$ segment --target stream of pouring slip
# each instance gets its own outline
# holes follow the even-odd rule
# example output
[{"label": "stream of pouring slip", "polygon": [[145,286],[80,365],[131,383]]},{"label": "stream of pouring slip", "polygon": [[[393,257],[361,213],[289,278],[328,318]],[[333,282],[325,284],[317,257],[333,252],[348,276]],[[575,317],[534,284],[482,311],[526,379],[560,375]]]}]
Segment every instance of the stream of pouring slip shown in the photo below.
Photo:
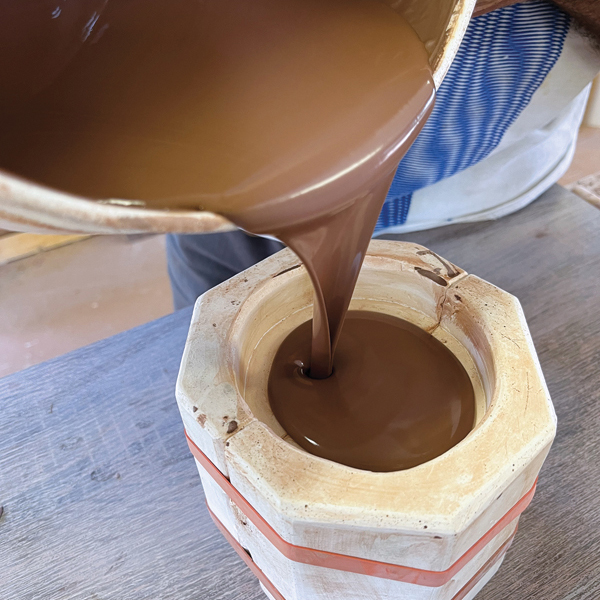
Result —
[{"label": "stream of pouring slip", "polygon": [[[7,2],[0,10],[0,40],[19,38],[0,59],[0,72],[9,72],[9,85],[0,90],[0,167],[16,175],[81,196],[101,200],[143,200],[148,208],[205,209],[220,213],[250,232],[276,235],[296,251],[306,265],[316,288],[313,353],[310,376],[323,378],[331,372],[333,351],[371,234],[395,168],[433,105],[434,89],[426,50],[404,18],[378,0],[129,0],[87,0],[58,9],[41,0],[24,12]],[[44,69],[36,68],[32,56],[43,57]],[[42,49],[30,40],[44,40]]]},{"label": "stream of pouring slip", "polygon": [[[241,227],[251,232],[274,235],[294,251],[303,262],[310,276],[314,289],[311,356],[310,365],[304,365],[304,373],[314,379],[327,379],[333,371],[335,351],[361,267],[378,218],[399,163],[424,125],[433,107],[435,91],[427,54],[423,45],[407,22],[395,14],[396,37],[385,42],[392,44],[396,53],[393,70],[385,71],[377,85],[361,86],[363,94],[366,88],[371,95],[363,100],[363,117],[384,116],[390,120],[374,124],[369,141],[371,148],[360,145],[361,151],[352,153],[352,145],[340,154],[338,146],[323,164],[336,164],[342,156],[356,160],[348,166],[330,170],[328,178],[320,173],[321,181],[314,177],[315,172],[303,168],[299,187],[293,192],[266,203],[257,202],[224,214]],[[354,57],[344,63],[354,72],[348,79],[372,76],[369,56],[361,61]],[[355,25],[368,27],[369,20],[357,10]],[[374,7],[372,3],[357,2],[354,6],[362,9]]]}]

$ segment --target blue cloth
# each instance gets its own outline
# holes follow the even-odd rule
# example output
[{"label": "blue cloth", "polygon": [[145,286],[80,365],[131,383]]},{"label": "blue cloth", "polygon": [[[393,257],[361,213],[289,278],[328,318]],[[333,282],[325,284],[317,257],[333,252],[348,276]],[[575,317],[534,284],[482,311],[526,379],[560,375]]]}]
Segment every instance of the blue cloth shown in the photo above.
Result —
[{"label": "blue cloth", "polygon": [[412,195],[415,191],[449,177],[481,161],[497,147],[506,131],[527,105],[560,56],[570,25],[570,17],[555,6],[545,1],[536,1],[502,8],[473,19],[470,23],[456,57],[444,81],[438,90],[435,107],[426,125],[400,164],[377,224],[375,232],[384,228],[405,223],[408,216]]}]

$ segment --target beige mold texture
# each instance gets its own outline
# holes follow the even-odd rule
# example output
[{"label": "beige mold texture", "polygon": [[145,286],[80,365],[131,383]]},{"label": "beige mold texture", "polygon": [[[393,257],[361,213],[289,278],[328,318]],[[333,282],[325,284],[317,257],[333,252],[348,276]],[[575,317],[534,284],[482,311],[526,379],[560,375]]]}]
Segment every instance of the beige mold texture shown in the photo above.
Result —
[{"label": "beige mold texture", "polygon": [[[352,310],[377,311],[406,319],[432,334],[455,354],[467,370],[476,390],[476,426],[462,442],[440,457],[412,469],[387,474],[362,471],[313,456],[293,443],[271,413],[266,392],[270,364],[280,343],[296,326],[312,317],[312,288],[306,271],[291,250],[282,251],[201,296],[196,305],[177,383],[177,400],[188,436],[285,543],[425,571],[446,572],[531,491],[555,435],[555,415],[520,304],[515,297],[464,271],[425,248],[409,243],[372,241],[350,306]],[[266,538],[197,461],[209,508],[238,543],[250,552],[252,559],[285,600],[387,599],[446,600],[472,598],[502,562],[488,563],[515,533],[518,519],[514,519],[444,585],[431,586],[343,571],[290,560]],[[460,592],[477,576],[480,580],[467,595]]]}]

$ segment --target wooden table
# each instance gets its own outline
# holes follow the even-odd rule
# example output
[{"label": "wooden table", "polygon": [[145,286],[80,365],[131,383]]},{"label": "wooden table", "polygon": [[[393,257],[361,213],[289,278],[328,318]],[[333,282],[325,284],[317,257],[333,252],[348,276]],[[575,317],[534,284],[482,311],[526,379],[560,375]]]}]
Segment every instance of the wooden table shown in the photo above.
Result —
[{"label": "wooden table", "polygon": [[[191,312],[186,310],[0,380],[0,503],[5,509],[0,521],[0,599],[5,600],[193,600],[256,600],[264,598],[257,582],[212,524],[205,507],[199,478],[186,444],[174,397],[175,382]],[[541,476],[536,498],[521,520],[521,528],[501,570],[478,598],[482,600],[597,600],[600,589],[600,212],[557,185],[530,207],[501,221],[449,227],[403,237],[426,245],[468,270],[517,295],[523,303],[559,418],[558,436]]]}]

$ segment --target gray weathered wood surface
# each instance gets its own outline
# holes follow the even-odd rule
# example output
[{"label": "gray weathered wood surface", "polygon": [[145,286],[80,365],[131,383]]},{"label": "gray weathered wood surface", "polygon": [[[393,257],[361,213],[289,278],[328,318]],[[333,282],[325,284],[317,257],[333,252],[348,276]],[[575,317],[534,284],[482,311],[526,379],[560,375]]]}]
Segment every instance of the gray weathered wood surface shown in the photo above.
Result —
[{"label": "gray weathered wood surface", "polygon": [[[0,503],[5,509],[0,521],[0,600],[257,600],[264,597],[251,573],[223,540],[206,513],[198,475],[185,443],[173,391],[190,315],[186,310],[49,362],[0,380]],[[560,431],[544,470],[534,503],[522,518],[520,531],[500,572],[478,597],[482,600],[596,600],[600,591],[600,211],[557,186],[532,206],[499,222],[455,226],[402,237],[425,245],[470,271],[517,295],[522,301],[558,413]]]}]

